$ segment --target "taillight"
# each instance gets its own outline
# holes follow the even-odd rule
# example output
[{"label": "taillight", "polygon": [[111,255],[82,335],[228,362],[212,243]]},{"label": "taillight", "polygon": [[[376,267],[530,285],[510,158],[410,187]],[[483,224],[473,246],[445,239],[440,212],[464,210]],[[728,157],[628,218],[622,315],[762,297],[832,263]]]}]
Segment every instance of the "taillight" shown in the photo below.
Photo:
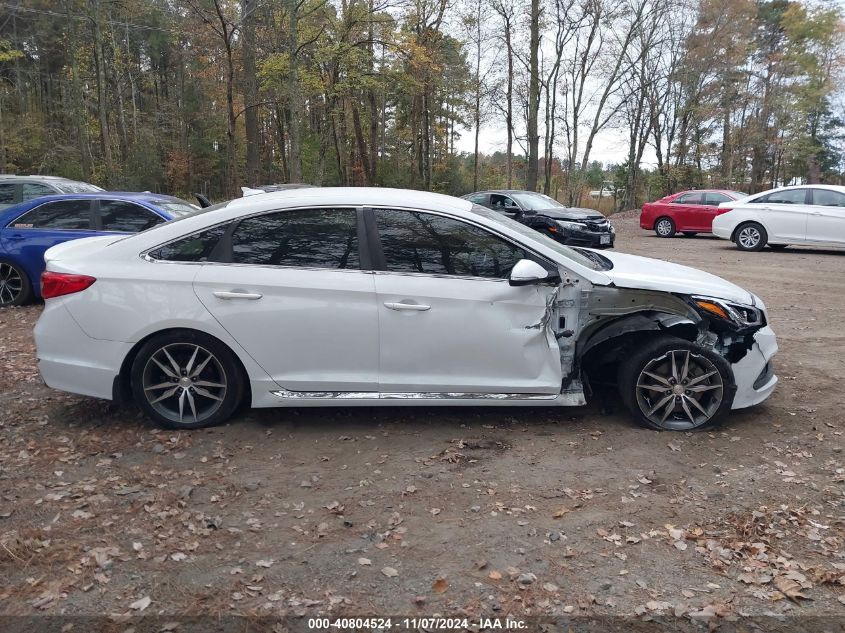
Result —
[{"label": "taillight", "polygon": [[47,299],[62,296],[79,292],[84,290],[91,286],[97,279],[84,275],[61,273],[46,271],[41,274],[41,290],[42,298]]}]

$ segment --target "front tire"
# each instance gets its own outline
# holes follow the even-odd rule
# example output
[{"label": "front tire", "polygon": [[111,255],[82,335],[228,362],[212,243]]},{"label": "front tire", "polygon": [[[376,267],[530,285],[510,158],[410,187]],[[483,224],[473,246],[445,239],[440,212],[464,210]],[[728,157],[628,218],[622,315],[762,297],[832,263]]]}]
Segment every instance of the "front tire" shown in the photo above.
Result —
[{"label": "front tire", "polygon": [[762,250],[766,246],[768,239],[767,232],[763,226],[755,222],[749,222],[739,226],[736,231],[735,237],[735,241],[737,248],[744,251],[755,252]]},{"label": "front tire", "polygon": [[688,431],[700,428],[716,422],[730,410],[736,388],[731,370],[726,360],[717,354],[694,343],[674,337],[663,336],[653,339],[631,354],[619,368],[618,386],[622,400],[638,421],[646,426],[659,430]]},{"label": "front tire", "polygon": [[676,226],[674,222],[671,218],[663,216],[657,219],[654,225],[654,229],[657,236],[663,238],[672,238],[676,233]]},{"label": "front tire", "polygon": [[188,330],[175,330],[154,337],[145,343],[138,352],[133,362],[130,377],[134,398],[146,415],[165,427],[176,429],[193,429],[221,424],[230,418],[243,399],[245,376],[234,354],[220,341],[202,333]]},{"label": "front tire", "polygon": [[0,259],[0,307],[21,306],[31,301],[33,294],[32,285],[26,273],[21,267],[6,260]]}]

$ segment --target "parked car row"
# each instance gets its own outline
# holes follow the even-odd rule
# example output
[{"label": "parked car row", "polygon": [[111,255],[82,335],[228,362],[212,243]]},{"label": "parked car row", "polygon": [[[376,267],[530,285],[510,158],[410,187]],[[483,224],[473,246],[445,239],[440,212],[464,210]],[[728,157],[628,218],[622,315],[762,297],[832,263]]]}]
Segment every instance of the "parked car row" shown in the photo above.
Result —
[{"label": "parked car row", "polygon": [[14,200],[18,203],[0,207],[0,307],[20,305],[41,296],[40,276],[44,268],[44,254],[50,247],[67,241],[100,235],[136,233],[192,212],[199,208],[177,197],[148,193],[107,192],[94,185],[45,176],[0,176],[0,196],[5,191],[7,197],[0,200]]},{"label": "parked car row", "polygon": [[750,195],[735,191],[713,190],[700,190],[676,193],[644,205],[640,217],[640,225],[643,229],[654,230],[658,237],[669,238],[680,232],[688,236],[703,232],[734,242],[739,250],[758,251],[767,246],[777,250],[792,245],[845,245],[845,187],[833,185],[802,185],[785,187]]}]

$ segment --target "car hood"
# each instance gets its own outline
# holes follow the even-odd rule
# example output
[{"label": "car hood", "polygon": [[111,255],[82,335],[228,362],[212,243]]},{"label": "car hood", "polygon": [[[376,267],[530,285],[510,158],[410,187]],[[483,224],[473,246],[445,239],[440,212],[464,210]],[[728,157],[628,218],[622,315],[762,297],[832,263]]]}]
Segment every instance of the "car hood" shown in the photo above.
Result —
[{"label": "car hood", "polygon": [[550,208],[536,211],[536,214],[559,220],[580,220],[591,219],[600,220],[605,219],[605,216],[591,209],[575,208]]},{"label": "car hood", "polygon": [[601,256],[610,260],[613,264],[613,269],[602,271],[614,285],[625,288],[644,289],[683,294],[709,296],[752,306],[754,302],[752,294],[740,287],[715,275],[693,268],[655,259],[608,251],[601,251]]}]

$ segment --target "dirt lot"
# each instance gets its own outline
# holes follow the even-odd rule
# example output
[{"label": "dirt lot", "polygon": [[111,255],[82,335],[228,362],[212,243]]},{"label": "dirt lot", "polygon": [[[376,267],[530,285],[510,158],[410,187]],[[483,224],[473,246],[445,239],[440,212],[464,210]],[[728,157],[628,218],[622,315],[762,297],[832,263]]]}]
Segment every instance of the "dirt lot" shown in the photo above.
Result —
[{"label": "dirt lot", "polygon": [[757,292],[766,302],[782,349],[775,363],[782,382],[768,403],[733,415],[725,426],[701,433],[660,433],[636,427],[615,400],[579,409],[318,409],[253,411],[226,427],[187,433],[157,431],[134,410],[50,391],[37,378],[31,332],[41,307],[0,310],[0,614],[306,614],[522,616],[540,614],[667,616],[731,618],[744,615],[827,616],[826,630],[839,630],[845,617],[845,466],[842,407],[845,402],[845,337],[841,325],[845,293],[845,252],[804,249],[746,254],[710,237],[660,240],[639,229],[631,216],[618,219],[618,249],[701,267]]}]

